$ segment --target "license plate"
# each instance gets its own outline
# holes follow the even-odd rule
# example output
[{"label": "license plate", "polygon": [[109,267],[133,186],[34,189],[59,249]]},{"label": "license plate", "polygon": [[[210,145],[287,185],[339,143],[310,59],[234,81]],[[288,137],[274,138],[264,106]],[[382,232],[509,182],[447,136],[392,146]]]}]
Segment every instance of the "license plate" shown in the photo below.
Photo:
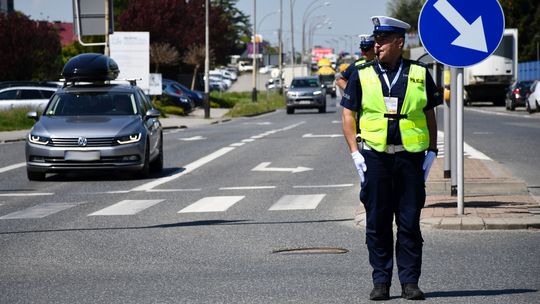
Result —
[{"label": "license plate", "polygon": [[91,161],[100,160],[100,152],[98,151],[66,151],[65,154],[64,159],[67,161]]},{"label": "license plate", "polygon": [[300,101],[299,104],[311,104],[311,101]]}]

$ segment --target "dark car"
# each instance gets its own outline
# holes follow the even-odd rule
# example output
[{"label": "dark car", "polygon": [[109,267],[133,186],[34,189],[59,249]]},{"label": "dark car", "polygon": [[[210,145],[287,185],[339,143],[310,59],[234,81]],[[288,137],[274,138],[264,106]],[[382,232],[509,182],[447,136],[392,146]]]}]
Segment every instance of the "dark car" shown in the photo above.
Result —
[{"label": "dark car", "polygon": [[516,82],[510,86],[506,96],[505,105],[506,103],[506,109],[509,110],[514,111],[516,107],[525,107],[527,98],[530,93],[530,88],[534,80],[530,80],[528,81],[520,81]]},{"label": "dark car", "polygon": [[195,105],[195,106],[199,107],[203,105],[203,99],[204,97],[203,92],[192,90],[180,83],[172,80],[167,79],[163,79],[162,84],[168,83],[166,84],[172,86],[176,89],[181,91],[185,94],[191,99],[192,99]]},{"label": "dark car", "polygon": [[181,107],[185,113],[189,113],[194,110],[195,106],[194,100],[189,97],[182,89],[179,85],[179,83],[175,81],[166,79],[162,79],[162,94],[165,99],[172,101],[174,105]]},{"label": "dark car", "polygon": [[150,170],[161,171],[163,167],[163,137],[162,126],[159,120],[160,112],[155,109],[142,90],[133,83],[119,84],[109,83],[117,77],[119,70],[115,62],[105,55],[88,53],[75,56],[67,62],[62,73],[66,80],[66,84],[53,95],[41,117],[35,112],[29,112],[28,117],[37,120],[28,134],[25,147],[27,176],[29,180],[44,180],[49,173],[114,170],[135,171],[137,176],[144,178],[149,175]]}]

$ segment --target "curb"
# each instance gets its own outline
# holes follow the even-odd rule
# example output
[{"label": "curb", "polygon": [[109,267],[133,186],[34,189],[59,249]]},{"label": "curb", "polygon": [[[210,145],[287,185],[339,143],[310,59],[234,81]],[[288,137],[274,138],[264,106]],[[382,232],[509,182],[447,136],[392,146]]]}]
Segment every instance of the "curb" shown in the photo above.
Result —
[{"label": "curb", "polygon": [[526,218],[492,218],[470,217],[445,217],[447,218],[439,217],[427,218],[420,220],[422,227],[426,228],[446,230],[515,230],[536,229],[540,229],[540,216],[531,216]]}]

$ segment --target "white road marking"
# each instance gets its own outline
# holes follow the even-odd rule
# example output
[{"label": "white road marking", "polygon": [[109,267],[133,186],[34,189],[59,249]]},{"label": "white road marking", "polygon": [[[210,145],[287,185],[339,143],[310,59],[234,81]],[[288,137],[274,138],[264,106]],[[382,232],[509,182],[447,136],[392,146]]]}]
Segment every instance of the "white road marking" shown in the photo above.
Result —
[{"label": "white road marking", "polygon": [[193,189],[152,189],[146,191],[148,192],[195,192],[202,191],[202,189],[200,188],[197,188]]},{"label": "white road marking", "polygon": [[270,125],[274,123],[270,122],[246,122],[243,124],[248,125]]},{"label": "white road marking", "polygon": [[16,193],[0,193],[0,197],[4,196],[6,197],[29,196],[45,196],[54,195],[54,193],[20,193],[14,192]]},{"label": "white road marking", "polygon": [[341,134],[326,134],[316,135],[309,133],[307,134],[305,134],[301,137],[306,138],[334,138],[343,137],[343,135]]},{"label": "white road marking", "polygon": [[334,120],[333,119],[332,124],[340,124],[343,122],[339,120]]},{"label": "white road marking", "polygon": [[302,186],[304,185],[293,186],[293,188],[301,189],[302,188],[336,188],[351,187],[355,185],[353,184],[336,184],[332,185],[308,185]]},{"label": "white road marking", "polygon": [[217,196],[215,197],[205,197],[181,210],[177,213],[189,213],[212,212],[220,212],[225,211],[233,205],[244,198],[246,196]]},{"label": "white road marking", "polygon": [[[224,147],[196,161],[185,166],[183,171],[177,173],[170,176],[161,178],[145,184],[141,185],[130,190],[131,191],[147,191],[152,189],[160,185],[176,179],[195,170],[209,162],[222,156],[226,154],[235,149],[234,145],[228,147]],[[273,130],[273,132],[287,131],[305,123],[305,121],[301,121],[301,122],[285,127],[281,129]],[[254,139],[245,139],[241,142],[250,142],[254,141]]]},{"label": "white road marking", "polygon": [[208,155],[201,158],[200,159],[185,166],[183,171],[180,172],[167,177],[160,178],[151,182],[141,185],[132,189],[131,191],[147,191],[152,189],[160,185],[176,179],[195,170],[204,165],[226,154],[235,149],[234,147],[224,147]]},{"label": "white road marking", "polygon": [[[464,152],[464,155],[468,156],[468,158],[475,159],[488,160],[492,160],[491,158],[479,151],[475,149],[466,143],[464,142],[463,148]],[[438,145],[439,153],[438,158],[442,157],[444,154],[444,132],[440,131],[438,131],[438,142],[437,147]]]},{"label": "white road marking", "polygon": [[90,214],[87,216],[100,216],[121,215],[132,215],[159,203],[164,200],[124,200],[113,205]]},{"label": "white road marking", "polygon": [[273,211],[282,210],[303,210],[316,209],[319,204],[325,196],[325,194],[316,194],[312,195],[286,195],[281,198],[271,207],[268,209]]},{"label": "white road marking", "polygon": [[275,186],[246,186],[244,187],[222,187],[218,189],[221,190],[257,190],[270,189],[274,189],[277,187]]},{"label": "white road marking", "polygon": [[201,136],[194,136],[192,137],[182,138],[178,138],[178,140],[187,141],[191,141],[204,140],[208,138]]},{"label": "white road marking", "polygon": [[258,171],[279,172],[285,172],[296,173],[313,170],[312,168],[304,167],[299,166],[295,168],[281,168],[273,167],[275,168],[267,167],[272,163],[270,162],[262,162],[250,171]]},{"label": "white road marking", "polygon": [[242,142],[247,143],[255,141],[256,140],[251,138],[249,139],[243,139]]},{"label": "white road marking", "polygon": [[6,172],[12,170],[22,167],[26,165],[26,162],[22,162],[20,163],[19,163],[12,165],[1,168],[0,169],[0,173]]},{"label": "white road marking", "polygon": [[82,203],[44,203],[8,214],[4,216],[0,217],[0,219],[30,219],[41,218],[45,217],[81,204]]},{"label": "white road marking", "polygon": [[234,147],[239,147],[245,145],[245,143],[232,143],[234,144],[230,144],[229,146]]}]

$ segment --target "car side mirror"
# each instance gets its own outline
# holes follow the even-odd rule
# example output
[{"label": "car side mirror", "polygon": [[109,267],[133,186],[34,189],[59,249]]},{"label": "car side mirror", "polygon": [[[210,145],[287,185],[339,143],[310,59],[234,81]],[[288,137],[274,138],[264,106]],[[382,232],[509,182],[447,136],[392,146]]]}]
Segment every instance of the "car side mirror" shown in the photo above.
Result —
[{"label": "car side mirror", "polygon": [[31,111],[26,114],[26,117],[30,119],[37,120],[35,121],[39,120],[39,117],[37,112],[35,111]]},{"label": "car side mirror", "polygon": [[149,118],[157,118],[161,116],[161,112],[155,109],[151,109],[146,112],[146,116],[147,120]]}]

